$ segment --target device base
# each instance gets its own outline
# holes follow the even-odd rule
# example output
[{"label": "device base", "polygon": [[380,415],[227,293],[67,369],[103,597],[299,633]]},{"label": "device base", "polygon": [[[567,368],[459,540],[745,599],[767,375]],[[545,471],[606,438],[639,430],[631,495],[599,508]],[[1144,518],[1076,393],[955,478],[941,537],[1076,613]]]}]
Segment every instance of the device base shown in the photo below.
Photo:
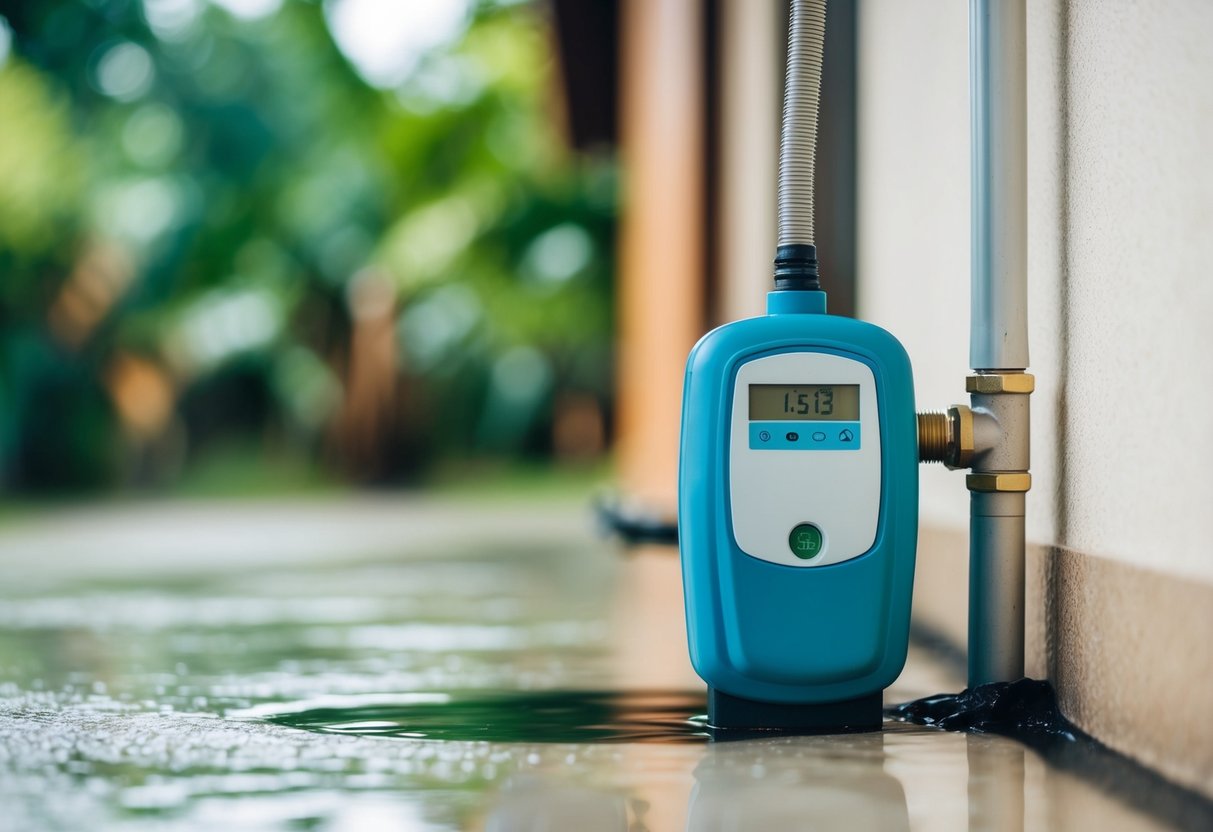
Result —
[{"label": "device base", "polygon": [[770,703],[736,697],[708,687],[708,723],[716,739],[729,739],[731,734],[751,736],[757,733],[822,734],[871,732],[880,730],[883,722],[883,691],[859,698],[831,703],[806,704]]}]

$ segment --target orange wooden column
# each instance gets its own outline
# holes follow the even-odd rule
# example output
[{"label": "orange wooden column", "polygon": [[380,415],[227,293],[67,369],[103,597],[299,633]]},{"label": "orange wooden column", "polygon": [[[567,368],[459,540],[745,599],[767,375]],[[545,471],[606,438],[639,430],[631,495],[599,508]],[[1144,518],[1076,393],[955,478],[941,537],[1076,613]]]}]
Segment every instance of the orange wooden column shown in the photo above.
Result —
[{"label": "orange wooden column", "polygon": [[624,177],[620,239],[617,448],[620,483],[626,494],[672,510],[675,504],[682,379],[687,352],[702,333],[705,316],[705,138],[703,10],[701,0],[625,0],[621,25],[620,132]]}]

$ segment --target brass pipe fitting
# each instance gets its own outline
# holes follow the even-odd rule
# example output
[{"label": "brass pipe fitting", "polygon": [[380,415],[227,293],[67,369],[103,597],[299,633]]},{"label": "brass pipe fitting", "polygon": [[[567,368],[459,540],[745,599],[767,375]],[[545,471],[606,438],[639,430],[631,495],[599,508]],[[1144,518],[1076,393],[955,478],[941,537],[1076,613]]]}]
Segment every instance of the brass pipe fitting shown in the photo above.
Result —
[{"label": "brass pipe fitting", "polygon": [[940,462],[952,471],[969,467],[975,448],[973,414],[969,407],[962,405],[954,405],[945,412],[931,411],[918,414],[919,459],[923,462]]}]

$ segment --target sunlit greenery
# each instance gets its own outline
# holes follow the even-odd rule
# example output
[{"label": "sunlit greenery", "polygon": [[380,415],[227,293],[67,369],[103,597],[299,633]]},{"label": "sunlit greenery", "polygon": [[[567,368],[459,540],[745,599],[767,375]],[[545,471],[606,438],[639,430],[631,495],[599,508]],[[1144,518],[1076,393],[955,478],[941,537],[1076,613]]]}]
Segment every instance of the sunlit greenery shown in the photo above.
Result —
[{"label": "sunlit greenery", "polygon": [[609,401],[614,167],[609,156],[573,154],[561,140],[550,35],[542,6],[454,1],[459,32],[417,55],[407,72],[383,89],[366,82],[329,32],[335,6],[303,0],[245,4],[199,0],[8,0],[1,13],[12,42],[0,55],[0,482],[11,490],[172,483],[210,454],[237,448],[253,463],[286,457],[360,481],[397,481],[421,476],[442,458],[591,456],[600,451]]}]

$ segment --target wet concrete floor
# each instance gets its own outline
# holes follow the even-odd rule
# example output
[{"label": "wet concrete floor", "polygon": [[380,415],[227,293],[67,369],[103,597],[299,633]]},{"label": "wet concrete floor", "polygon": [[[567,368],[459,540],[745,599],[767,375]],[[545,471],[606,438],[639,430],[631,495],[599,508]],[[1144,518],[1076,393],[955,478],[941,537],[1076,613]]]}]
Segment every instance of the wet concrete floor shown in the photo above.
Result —
[{"label": "wet concrete floor", "polygon": [[[626,556],[595,539],[584,501],[505,502],[380,496],[280,502],[119,504],[38,512],[0,527],[0,829],[580,830],[769,830],[820,829],[1007,830],[1167,828],[1168,818],[1135,810],[1115,789],[1053,767],[1016,741],[888,722],[882,734],[708,743],[702,729],[702,690],[686,662],[676,558],[661,549]],[[963,686],[952,667],[917,647],[887,704]]]}]

